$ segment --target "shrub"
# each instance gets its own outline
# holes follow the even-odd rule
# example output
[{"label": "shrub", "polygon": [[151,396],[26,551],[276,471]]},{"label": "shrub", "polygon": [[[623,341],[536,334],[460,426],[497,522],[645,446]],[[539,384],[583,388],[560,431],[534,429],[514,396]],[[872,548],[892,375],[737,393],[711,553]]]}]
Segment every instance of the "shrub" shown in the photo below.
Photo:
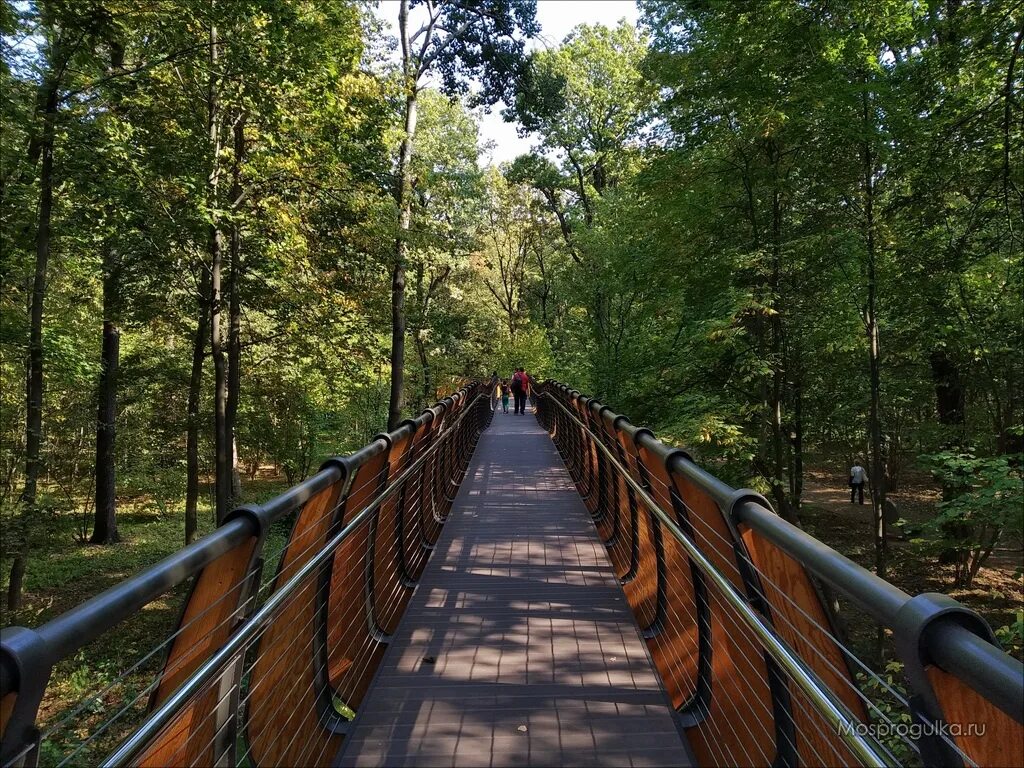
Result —
[{"label": "shrub", "polygon": [[1006,532],[1021,532],[1024,503],[1024,479],[1021,472],[1021,457],[1004,456],[980,458],[970,453],[946,451],[925,458],[932,464],[932,473],[944,485],[946,500],[940,503],[938,515],[926,525],[924,531],[948,555],[944,558],[955,566],[954,587],[969,587],[980,568]]}]

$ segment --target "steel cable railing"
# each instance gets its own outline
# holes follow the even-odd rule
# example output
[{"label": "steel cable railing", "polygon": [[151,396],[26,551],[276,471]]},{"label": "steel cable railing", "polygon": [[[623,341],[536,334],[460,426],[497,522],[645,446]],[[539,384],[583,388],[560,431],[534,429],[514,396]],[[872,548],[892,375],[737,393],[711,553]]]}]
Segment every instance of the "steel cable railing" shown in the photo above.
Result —
[{"label": "steel cable railing", "polygon": [[[95,704],[114,699],[115,710],[57,759],[49,749],[47,764],[95,763],[100,743],[133,729],[106,761],[113,765],[322,765],[333,761],[443,525],[480,433],[491,417],[490,387],[471,386],[350,456],[327,463],[320,473],[263,506],[239,509],[216,533],[36,630],[5,630],[1,652],[0,730],[3,734],[3,764],[36,761],[41,748]],[[699,761],[711,765],[780,765],[897,764],[912,760],[941,765],[1020,765],[1020,666],[994,646],[979,618],[939,596],[908,597],[775,516],[757,494],[729,488],[628,420],[558,384],[534,386],[539,418],[551,434],[591,514]],[[178,628],[135,661],[113,682],[35,731],[34,718],[53,666],[175,586],[192,581]],[[912,697],[893,691],[888,708],[861,690],[852,670],[871,672],[841,641],[811,574],[852,599],[893,630],[910,678]],[[877,739],[860,726],[870,722],[898,730],[891,704],[904,708],[919,726],[980,721],[991,730],[963,738],[936,727],[914,740]],[[119,683],[163,653],[166,662],[140,691],[109,695]],[[297,514],[285,547],[267,552],[268,526],[293,512]],[[139,726],[141,702],[148,696],[150,712]],[[264,573],[263,560],[278,561],[275,575]]]},{"label": "steel cable railing", "polygon": [[[139,693],[126,688],[112,715],[82,738],[79,745],[55,760],[53,748],[43,750],[49,763],[71,765],[97,761],[91,742],[109,729],[135,730],[110,757],[114,764],[134,763],[139,765],[316,764],[329,762],[346,731],[348,718],[359,704],[451,506],[479,436],[491,417],[486,390],[474,383],[352,455],[327,462],[318,474],[264,505],[240,508],[214,533],[37,629],[5,628],[0,646],[0,728],[3,765],[36,763],[47,739],[74,724],[87,702],[52,718],[41,734],[34,723],[54,666],[179,585],[192,582],[177,629],[132,663],[121,677],[87,699],[98,704],[128,675],[165,653],[164,666]],[[279,552],[265,552],[270,525],[297,512],[286,546]],[[279,555],[277,575],[263,576],[262,559]],[[148,696],[150,713],[138,728],[140,701]]]},{"label": "steel cable railing", "polygon": [[[1024,692],[1021,664],[999,650],[986,624],[968,609],[941,595],[908,596],[774,515],[762,496],[732,489],[697,467],[684,452],[661,444],[649,430],[638,429],[610,409],[554,381],[538,386],[538,418],[551,434],[604,542],[668,691],[673,698],[700,763],[718,765],[902,763],[909,759],[937,765],[1021,765],[1024,760],[1021,724]],[[893,697],[883,705],[861,690],[852,670],[874,673],[843,644],[819,593],[817,579],[848,598],[892,631],[913,695],[905,698],[882,681]]]}]

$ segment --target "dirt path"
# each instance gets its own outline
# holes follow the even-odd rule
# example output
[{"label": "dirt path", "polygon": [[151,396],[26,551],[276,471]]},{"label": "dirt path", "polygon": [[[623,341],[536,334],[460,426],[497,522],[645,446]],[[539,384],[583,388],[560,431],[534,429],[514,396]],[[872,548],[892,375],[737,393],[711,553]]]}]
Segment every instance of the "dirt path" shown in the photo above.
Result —
[{"label": "dirt path", "polygon": [[[935,550],[919,539],[904,536],[894,530],[889,539],[890,561],[889,580],[911,594],[929,591],[949,594],[985,616],[994,627],[1012,623],[1024,606],[1024,579],[1021,574],[1024,558],[1020,541],[1007,541],[993,553],[979,573],[970,589],[952,589],[952,567],[938,565]],[[846,475],[817,467],[806,472],[801,519],[806,530],[827,544],[866,568],[873,569],[874,553],[870,498],[863,506],[850,503]],[[941,497],[939,489],[927,473],[908,473],[899,489],[891,494],[901,518],[913,523],[923,523],[934,516]]]},{"label": "dirt path", "polygon": [[840,476],[825,470],[811,470],[806,473],[802,500],[805,505],[811,505],[822,510],[826,510],[841,517],[857,521],[865,521],[870,530],[871,508],[869,490],[865,488],[865,505],[850,504],[850,489],[847,484],[848,480],[846,476]]}]

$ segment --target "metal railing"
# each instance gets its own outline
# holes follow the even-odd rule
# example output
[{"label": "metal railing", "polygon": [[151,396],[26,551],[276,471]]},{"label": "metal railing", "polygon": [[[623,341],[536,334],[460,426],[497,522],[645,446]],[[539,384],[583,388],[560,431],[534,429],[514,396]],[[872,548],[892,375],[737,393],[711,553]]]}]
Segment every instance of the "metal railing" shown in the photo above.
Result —
[{"label": "metal railing", "polygon": [[[240,508],[215,532],[36,629],[10,628],[0,636],[0,760],[3,765],[324,765],[337,755],[444,523],[480,435],[492,417],[491,386],[473,384],[349,456],[328,461],[317,474],[266,504]],[[1022,665],[998,649],[987,623],[942,594],[910,597],[777,516],[762,497],[748,490],[734,490],[698,467],[689,457],[600,404],[553,381],[535,385],[537,416],[554,440],[603,541],[694,754],[702,765],[1019,765],[1024,762]],[[38,716],[56,667],[124,623],[138,620],[169,592],[188,585],[176,628],[139,658],[126,661],[117,678],[65,711]],[[908,694],[878,678],[848,647],[818,589],[824,585],[842,595],[890,630],[905,671]],[[970,722],[985,726],[981,733],[960,733],[951,727]],[[272,543],[287,523],[287,541],[278,549]],[[865,687],[865,681],[885,692],[885,703]]]},{"label": "metal railing", "polygon": [[[359,705],[449,512],[480,434],[491,418],[486,389],[473,383],[351,455],[327,461],[317,474],[266,504],[239,508],[213,533],[36,629],[7,628],[0,638],[0,762],[5,765],[45,763],[72,765],[100,763],[105,740],[117,745],[102,764],[171,765],[306,764],[330,761]],[[55,737],[60,728],[74,729],[93,705],[110,697],[111,685],[72,710],[37,726],[38,714],[55,666],[180,586],[191,583],[176,630],[127,669],[126,675],[147,660],[164,659],[143,691],[118,691],[118,707],[73,748],[61,752]],[[295,513],[286,545],[279,552],[267,552],[270,526]],[[262,564],[270,555],[278,559],[277,575],[264,578]]]},{"label": "metal railing", "polygon": [[[555,381],[539,386],[538,417],[550,433],[592,515],[699,761],[704,764],[771,765],[900,764],[909,760],[930,765],[1020,765],[1024,760],[1024,667],[1001,651],[985,621],[944,594],[909,596],[774,514],[765,498],[751,491],[732,489],[697,466],[685,452],[666,445],[601,404]],[[910,691],[908,699],[881,680],[845,646],[819,589],[823,584],[845,596],[891,631]],[[868,677],[888,688],[903,711],[897,712],[867,696],[858,681]]]}]

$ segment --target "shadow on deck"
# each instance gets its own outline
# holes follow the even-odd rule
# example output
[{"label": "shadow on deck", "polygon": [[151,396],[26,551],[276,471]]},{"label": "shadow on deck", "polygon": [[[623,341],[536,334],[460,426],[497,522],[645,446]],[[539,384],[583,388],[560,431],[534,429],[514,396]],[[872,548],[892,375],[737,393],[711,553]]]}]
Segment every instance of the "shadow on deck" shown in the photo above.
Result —
[{"label": "shadow on deck", "polygon": [[549,437],[531,415],[498,414],[483,436],[437,547],[426,568],[336,764],[345,766],[688,765],[692,760],[638,628],[587,512]]}]

